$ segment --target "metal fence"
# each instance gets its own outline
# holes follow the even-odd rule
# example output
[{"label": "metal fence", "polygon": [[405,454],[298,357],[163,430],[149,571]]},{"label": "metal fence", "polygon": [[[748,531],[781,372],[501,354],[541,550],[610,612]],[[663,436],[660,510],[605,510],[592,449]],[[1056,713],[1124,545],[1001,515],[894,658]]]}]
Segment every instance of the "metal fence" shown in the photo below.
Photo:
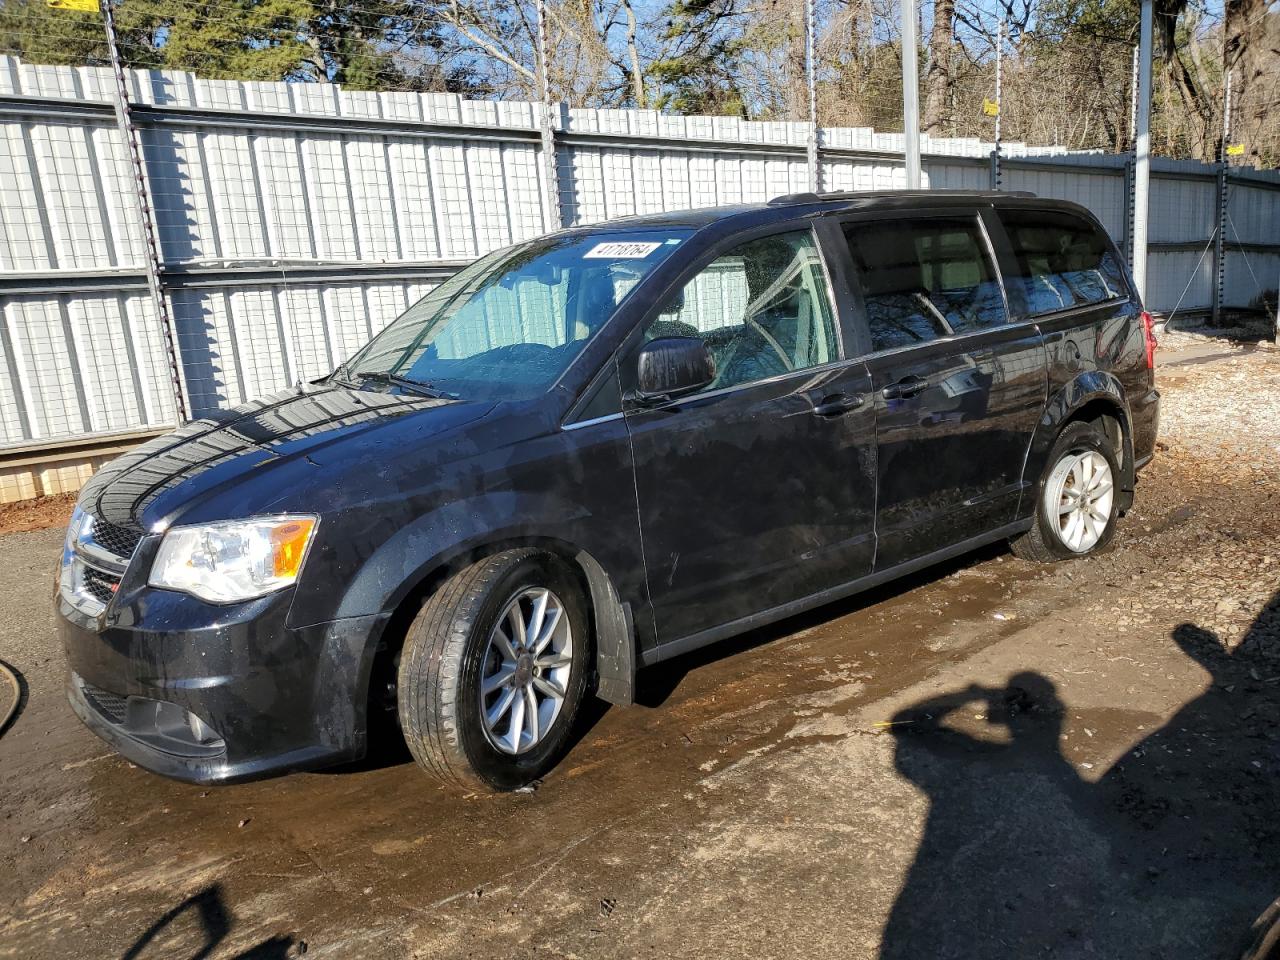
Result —
[{"label": "metal fence", "polygon": [[[662,115],[654,111],[557,108],[552,118],[554,165],[543,153],[541,104],[466,100],[443,94],[350,92],[333,85],[210,81],[183,73],[136,71],[128,75],[149,196],[155,211],[165,293],[173,316],[186,401],[195,416],[329,371],[432,285],[481,253],[563,226],[649,212],[760,200],[810,188],[811,176],[826,190],[869,190],[903,186],[903,136],[862,129],[823,129],[811,153],[808,124]],[[161,328],[147,286],[144,239],[126,145],[113,114],[112,74],[106,69],[34,66],[0,58],[0,454],[32,453],[81,441],[164,430],[176,412]],[[1222,304],[1247,307],[1280,276],[1280,174],[1231,170],[1221,277],[1214,245],[1222,171],[1192,162],[1154,162],[1149,303],[1158,310],[1210,308],[1220,279]],[[1122,246],[1130,234],[1130,167],[1124,158],[1004,143],[998,172],[989,142],[923,138],[925,178],[934,187],[1021,189],[1080,202],[1094,211]],[[13,471],[0,472],[0,500],[28,496],[51,486]]]}]

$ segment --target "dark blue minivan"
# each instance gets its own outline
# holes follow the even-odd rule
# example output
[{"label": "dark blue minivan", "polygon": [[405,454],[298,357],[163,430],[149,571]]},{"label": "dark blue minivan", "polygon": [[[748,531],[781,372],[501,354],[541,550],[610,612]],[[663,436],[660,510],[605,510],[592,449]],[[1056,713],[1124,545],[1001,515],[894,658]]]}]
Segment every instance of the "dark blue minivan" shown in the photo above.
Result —
[{"label": "dark blue minivan", "polygon": [[191,423],[105,466],[83,489],[63,551],[56,607],[70,666],[69,701],[85,723],[136,764],[185,781],[223,782],[353,760],[367,751],[372,717],[389,706],[413,755],[429,773],[450,783],[510,790],[545,774],[560,757],[585,696],[630,704],[638,669],[1001,539],[1038,562],[1081,556],[1106,547],[1154,448],[1158,417],[1152,328],[1116,249],[1093,217],[1077,205],[1014,194],[901,192],[788,196],[760,205],[669,213],[561,231],[484,257],[438,286],[328,377]]}]

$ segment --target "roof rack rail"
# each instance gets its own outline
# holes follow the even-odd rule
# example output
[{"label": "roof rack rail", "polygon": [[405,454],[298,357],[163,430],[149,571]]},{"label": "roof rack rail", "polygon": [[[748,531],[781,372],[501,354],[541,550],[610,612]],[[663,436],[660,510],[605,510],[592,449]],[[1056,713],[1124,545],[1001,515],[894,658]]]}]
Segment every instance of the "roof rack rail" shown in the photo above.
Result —
[{"label": "roof rack rail", "polygon": [[767,206],[783,206],[807,204],[835,200],[847,200],[904,197],[957,196],[977,198],[1011,197],[1034,198],[1035,193],[1027,191],[966,190],[957,189],[939,189],[935,190],[891,190],[816,192],[808,191],[783,195],[770,199]]}]

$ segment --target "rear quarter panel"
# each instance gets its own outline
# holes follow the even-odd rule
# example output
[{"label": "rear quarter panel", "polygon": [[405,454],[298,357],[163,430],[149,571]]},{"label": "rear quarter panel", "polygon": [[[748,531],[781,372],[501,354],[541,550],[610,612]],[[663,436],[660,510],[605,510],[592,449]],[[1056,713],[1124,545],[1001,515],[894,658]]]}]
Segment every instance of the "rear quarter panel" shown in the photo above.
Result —
[{"label": "rear quarter panel", "polygon": [[1038,320],[1046,351],[1048,403],[1029,452],[1026,477],[1033,482],[1042,475],[1048,455],[1062,425],[1085,404],[1097,399],[1111,400],[1119,410],[1126,439],[1121,458],[1126,488],[1132,488],[1134,450],[1149,450],[1154,437],[1136,433],[1132,404],[1151,390],[1151,375],[1145,363],[1145,343],[1138,304],[1129,298],[1066,312]]},{"label": "rear quarter panel", "polygon": [[[1029,517],[1034,507],[1034,490],[1044,471],[1048,454],[1064,423],[1085,404],[1100,399],[1112,402],[1123,422],[1122,481],[1125,490],[1133,490],[1135,460],[1145,462],[1154,447],[1158,404],[1151,371],[1146,364],[1146,342],[1141,319],[1142,305],[1133,291],[1132,277],[1125,276],[1129,296],[1033,318],[1043,338],[1046,360],[1046,406],[1029,448],[1024,476],[1033,495],[1025,495],[1018,514]],[[988,228],[996,244],[1005,277],[1015,275],[1017,268],[1010,239],[996,210],[986,213]],[[1091,223],[1101,236],[1108,237],[1096,217],[1078,205],[1036,199],[1006,201],[1011,208],[1055,209]],[[1018,283],[1006,284],[1014,318],[1027,318],[1028,311]],[[1106,238],[1112,256],[1119,265],[1125,262],[1113,242]]]}]

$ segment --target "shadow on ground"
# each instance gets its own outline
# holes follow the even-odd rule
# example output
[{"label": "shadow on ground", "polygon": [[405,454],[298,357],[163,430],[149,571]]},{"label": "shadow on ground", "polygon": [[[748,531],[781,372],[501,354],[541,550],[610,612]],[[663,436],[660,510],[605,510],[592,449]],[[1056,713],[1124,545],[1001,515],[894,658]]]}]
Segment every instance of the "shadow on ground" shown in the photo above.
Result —
[{"label": "shadow on ground", "polygon": [[0,736],[15,723],[26,707],[29,700],[29,686],[23,674],[15,667],[0,659]]},{"label": "shadow on ground", "polygon": [[930,809],[922,840],[884,932],[880,960],[998,957],[1146,957],[1170,960],[1247,957],[1274,960],[1275,932],[1261,916],[1280,890],[1280,598],[1278,593],[1262,611],[1240,646],[1228,652],[1214,634],[1186,623],[1173,630],[1173,641],[1211,675],[1211,686],[1099,776],[1071,765],[1062,749],[1064,707],[1051,680],[1034,672],[1013,676],[1002,689],[971,686],[914,705],[894,718],[897,769],[929,796]]},{"label": "shadow on ground", "polygon": [[[213,955],[232,930],[233,918],[225,904],[220,884],[212,884],[187,898],[156,920],[122,955],[121,960],[137,960],[145,956],[185,957],[191,960],[202,960]],[[241,952],[234,954],[234,960],[281,960],[294,954],[294,948],[299,945],[291,936],[269,938]]]}]

